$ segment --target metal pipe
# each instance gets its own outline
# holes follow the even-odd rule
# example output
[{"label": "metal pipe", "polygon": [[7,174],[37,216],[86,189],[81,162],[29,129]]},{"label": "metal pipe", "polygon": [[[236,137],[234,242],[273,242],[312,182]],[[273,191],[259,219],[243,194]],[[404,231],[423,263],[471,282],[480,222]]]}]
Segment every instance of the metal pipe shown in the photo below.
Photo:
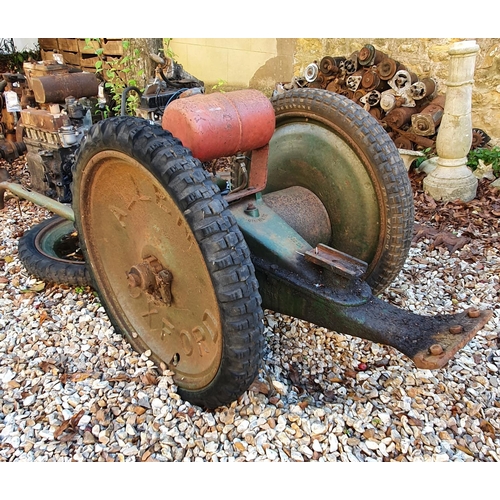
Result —
[{"label": "metal pipe", "polygon": [[19,197],[27,200],[33,202],[33,203],[49,210],[57,215],[74,222],[75,218],[74,213],[71,207],[65,204],[56,201],[42,194],[28,190],[18,184],[4,181],[5,182],[0,182],[0,192],[3,202],[3,194],[5,190],[7,190]]}]

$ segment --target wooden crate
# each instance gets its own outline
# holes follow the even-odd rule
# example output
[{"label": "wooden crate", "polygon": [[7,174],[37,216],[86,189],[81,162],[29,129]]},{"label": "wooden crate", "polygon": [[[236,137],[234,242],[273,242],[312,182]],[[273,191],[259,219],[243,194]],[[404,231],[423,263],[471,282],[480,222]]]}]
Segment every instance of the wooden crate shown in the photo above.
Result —
[{"label": "wooden crate", "polygon": [[83,68],[81,69],[90,69],[95,71],[95,66],[97,62],[99,59],[96,55],[88,54],[81,54],[80,52],[79,56],[79,60],[78,64]]},{"label": "wooden crate", "polygon": [[95,54],[97,49],[103,48],[103,54],[106,55],[120,56],[123,55],[123,49],[122,40],[118,39],[108,39],[90,40],[87,42],[83,39],[78,39],[78,49],[81,54]]},{"label": "wooden crate", "polygon": [[38,43],[41,49],[45,51],[56,50],[60,49],[59,48],[58,43],[58,39],[56,38],[38,38]]},{"label": "wooden crate", "polygon": [[47,50],[41,49],[41,57],[42,61],[49,61],[54,60],[53,53],[54,55],[54,51],[52,50]]},{"label": "wooden crate", "polygon": [[123,44],[121,39],[101,39],[101,44],[105,55],[109,55],[122,56],[123,54]]},{"label": "wooden crate", "polygon": [[89,40],[88,42],[84,39],[78,39],[78,49],[81,54],[95,54],[96,50],[100,48],[100,42],[96,40]]},{"label": "wooden crate", "polygon": [[66,51],[75,53],[79,52],[78,39],[73,38],[61,38],[59,39],[58,40],[59,50],[62,51]]},{"label": "wooden crate", "polygon": [[74,66],[79,66],[80,64],[80,54],[78,53],[71,52],[67,51],[63,51],[61,52],[63,57],[64,63],[73,65]]}]

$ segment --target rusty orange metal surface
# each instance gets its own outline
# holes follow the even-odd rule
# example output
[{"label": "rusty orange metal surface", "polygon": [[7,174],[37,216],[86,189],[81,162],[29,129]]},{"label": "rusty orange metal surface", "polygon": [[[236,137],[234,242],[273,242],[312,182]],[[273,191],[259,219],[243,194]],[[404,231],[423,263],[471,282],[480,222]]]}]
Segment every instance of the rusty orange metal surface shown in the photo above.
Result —
[{"label": "rusty orange metal surface", "polygon": [[268,98],[260,92],[252,89],[248,89],[227,93],[201,94],[174,101],[165,110],[162,120],[162,127],[181,140],[183,144],[191,150],[194,156],[202,161],[206,161],[235,154],[239,152],[251,151],[264,147],[269,141],[274,133],[275,123],[275,116],[273,108]]}]

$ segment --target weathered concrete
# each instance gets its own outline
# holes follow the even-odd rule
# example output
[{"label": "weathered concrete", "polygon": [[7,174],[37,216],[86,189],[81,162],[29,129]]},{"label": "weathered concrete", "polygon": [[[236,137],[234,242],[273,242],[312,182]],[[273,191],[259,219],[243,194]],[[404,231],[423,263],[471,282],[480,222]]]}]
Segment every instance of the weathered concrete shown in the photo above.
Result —
[{"label": "weathered concrete", "polygon": [[423,185],[426,192],[436,200],[451,201],[458,199],[466,202],[475,198],[478,183],[477,179],[466,165],[467,157],[472,141],[472,121],[471,116],[472,90],[476,56],[479,48],[475,41],[456,42],[449,50],[450,58],[445,107],[443,116],[436,139],[437,161],[437,167],[424,180]]}]

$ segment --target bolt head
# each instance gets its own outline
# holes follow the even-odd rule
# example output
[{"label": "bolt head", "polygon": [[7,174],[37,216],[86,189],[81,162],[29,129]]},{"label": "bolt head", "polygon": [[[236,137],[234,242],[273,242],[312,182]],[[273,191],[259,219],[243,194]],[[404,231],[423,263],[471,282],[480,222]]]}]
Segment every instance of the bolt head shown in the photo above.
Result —
[{"label": "bolt head", "polygon": [[478,318],[480,315],[480,311],[476,308],[470,308],[467,312],[467,313],[470,318]]},{"label": "bolt head", "polygon": [[459,334],[461,333],[463,329],[461,325],[453,325],[449,328],[449,332],[452,334]]},{"label": "bolt head", "polygon": [[429,349],[430,354],[436,356],[441,354],[444,352],[442,346],[439,344],[433,344],[435,345],[431,345]]}]

